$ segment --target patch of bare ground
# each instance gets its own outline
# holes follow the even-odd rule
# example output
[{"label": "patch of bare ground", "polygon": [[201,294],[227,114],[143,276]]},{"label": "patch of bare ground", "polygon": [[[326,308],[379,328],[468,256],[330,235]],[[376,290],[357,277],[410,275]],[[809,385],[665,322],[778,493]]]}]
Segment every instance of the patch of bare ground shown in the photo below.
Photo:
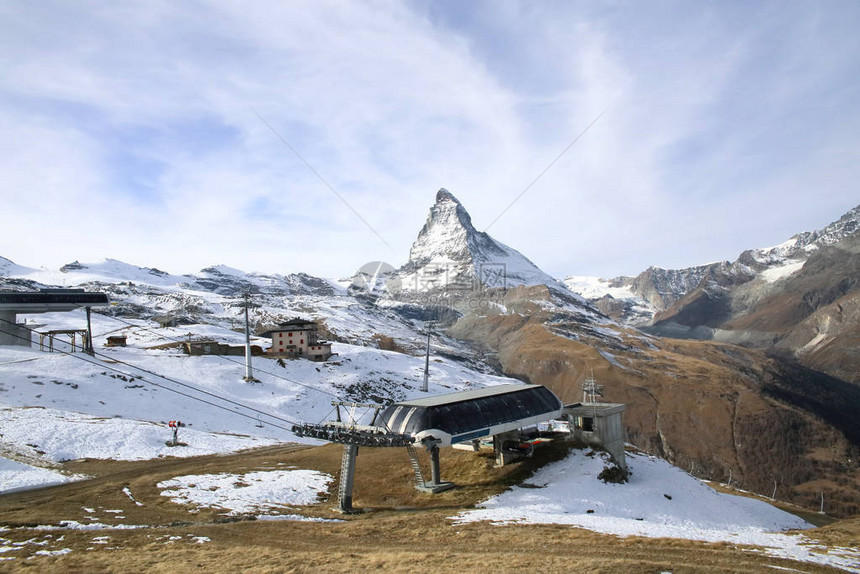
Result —
[{"label": "patch of bare ground", "polygon": [[[0,571],[67,572],[361,572],[383,569],[387,571],[462,572],[489,570],[503,572],[584,570],[598,572],[751,572],[777,567],[807,572],[827,572],[833,569],[750,553],[730,544],[712,544],[670,539],[621,538],[569,527],[541,525],[454,524],[449,517],[529,477],[534,469],[565,454],[568,448],[558,442],[520,464],[495,469],[489,456],[447,449],[442,450],[442,475],[459,486],[438,496],[416,492],[407,455],[402,449],[363,448],[359,452],[354,504],[365,512],[344,517],[332,511],[335,501],[331,498],[297,511],[306,516],[342,519],[338,523],[257,521],[246,517],[230,518],[214,509],[197,509],[172,503],[158,493],[157,482],[184,474],[270,470],[296,467],[325,471],[336,477],[342,449],[334,445],[310,448],[296,445],[263,448],[234,455],[135,462],[77,461],[67,468],[93,475],[94,479],[67,485],[0,496],[0,524],[11,528],[0,532],[0,536],[13,542],[28,542],[1,556],[14,559],[0,562]],[[56,525],[62,520],[145,526],[134,530],[34,530],[36,525]],[[858,521],[843,521],[818,530],[829,543],[845,547],[858,532]],[[136,504],[123,489],[133,494]]]}]

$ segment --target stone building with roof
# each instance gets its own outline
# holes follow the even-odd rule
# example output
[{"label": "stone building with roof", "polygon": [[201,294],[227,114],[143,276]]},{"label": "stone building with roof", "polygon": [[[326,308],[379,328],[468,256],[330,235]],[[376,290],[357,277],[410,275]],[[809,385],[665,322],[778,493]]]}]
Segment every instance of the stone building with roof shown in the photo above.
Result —
[{"label": "stone building with roof", "polygon": [[319,339],[318,332],[318,326],[316,322],[299,318],[295,318],[283,323],[279,324],[277,328],[269,331],[264,335],[272,337],[272,345],[265,353],[270,356],[288,358],[304,358],[316,361],[324,361],[333,355],[332,350],[332,343]]}]

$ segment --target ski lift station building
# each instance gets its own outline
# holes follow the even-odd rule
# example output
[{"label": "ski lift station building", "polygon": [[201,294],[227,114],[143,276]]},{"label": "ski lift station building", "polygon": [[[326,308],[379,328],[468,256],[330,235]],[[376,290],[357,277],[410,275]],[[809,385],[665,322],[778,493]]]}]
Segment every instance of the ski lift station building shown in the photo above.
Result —
[{"label": "ski lift station building", "polygon": [[479,389],[400,402],[391,405],[380,413],[379,423],[394,433],[412,435],[416,443],[435,442],[440,446],[448,446],[506,433],[560,417],[565,406],[551,390],[539,385],[507,384]]},{"label": "ski lift station building", "polygon": [[107,294],[99,292],[86,292],[82,289],[42,289],[37,292],[0,292],[0,345],[12,345],[31,346],[31,331],[24,326],[17,323],[17,314],[27,314],[70,311],[80,308],[107,306],[110,302]]}]

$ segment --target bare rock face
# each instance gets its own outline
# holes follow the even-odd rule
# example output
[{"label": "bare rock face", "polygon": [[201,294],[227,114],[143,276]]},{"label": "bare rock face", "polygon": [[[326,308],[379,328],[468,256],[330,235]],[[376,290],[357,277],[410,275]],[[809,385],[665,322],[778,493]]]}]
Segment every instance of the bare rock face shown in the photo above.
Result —
[{"label": "bare rock face", "polygon": [[648,333],[678,338],[713,339],[765,349],[776,349],[799,360],[802,364],[851,382],[860,382],[860,355],[856,351],[858,342],[856,322],[851,320],[860,290],[860,205],[821,230],[799,234],[777,247],[744,251],[736,262],[716,264],[677,271],[649,269],[631,282],[632,290],[653,302],[657,309],[650,326],[643,327]]}]

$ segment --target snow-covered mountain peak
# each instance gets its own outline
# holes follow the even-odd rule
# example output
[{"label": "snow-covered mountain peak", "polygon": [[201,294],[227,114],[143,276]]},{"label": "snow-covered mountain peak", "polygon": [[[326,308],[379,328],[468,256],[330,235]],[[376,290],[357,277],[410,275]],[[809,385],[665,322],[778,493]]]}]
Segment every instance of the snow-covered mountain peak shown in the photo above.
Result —
[{"label": "snow-covered mountain peak", "polygon": [[410,250],[409,262],[419,265],[438,257],[460,260],[468,255],[468,246],[470,237],[478,233],[472,224],[469,214],[456,197],[447,190],[443,188],[437,192],[435,203],[431,208],[426,222]]},{"label": "snow-covered mountain peak", "polygon": [[520,285],[544,285],[568,293],[566,288],[517,251],[494,239],[489,235],[476,229],[466,208],[449,190],[442,188],[437,192],[435,202],[431,207],[427,219],[411,249],[408,263],[398,271],[403,289],[414,291],[423,291],[449,287],[456,285],[460,288],[479,287],[508,287]]},{"label": "snow-covered mountain peak", "polygon": [[839,219],[818,230],[799,233],[779,245],[763,248],[748,250],[741,254],[738,261],[751,267],[757,271],[761,271],[760,266],[770,267],[774,265],[784,265],[789,259],[798,260],[803,260],[821,247],[834,244],[860,231],[860,204],[847,212]]},{"label": "snow-covered mountain peak", "polygon": [[713,291],[742,285],[755,279],[770,283],[799,271],[806,260],[822,247],[832,245],[860,232],[860,204],[844,214],[837,220],[818,230],[802,232],[775,246],[746,250],[733,262],[716,262],[680,269],[664,269],[652,266],[635,277],[621,277],[610,280],[571,276],[563,280],[571,290],[586,297],[608,315],[636,324],[651,320],[656,312],[665,310],[700,288]]}]

